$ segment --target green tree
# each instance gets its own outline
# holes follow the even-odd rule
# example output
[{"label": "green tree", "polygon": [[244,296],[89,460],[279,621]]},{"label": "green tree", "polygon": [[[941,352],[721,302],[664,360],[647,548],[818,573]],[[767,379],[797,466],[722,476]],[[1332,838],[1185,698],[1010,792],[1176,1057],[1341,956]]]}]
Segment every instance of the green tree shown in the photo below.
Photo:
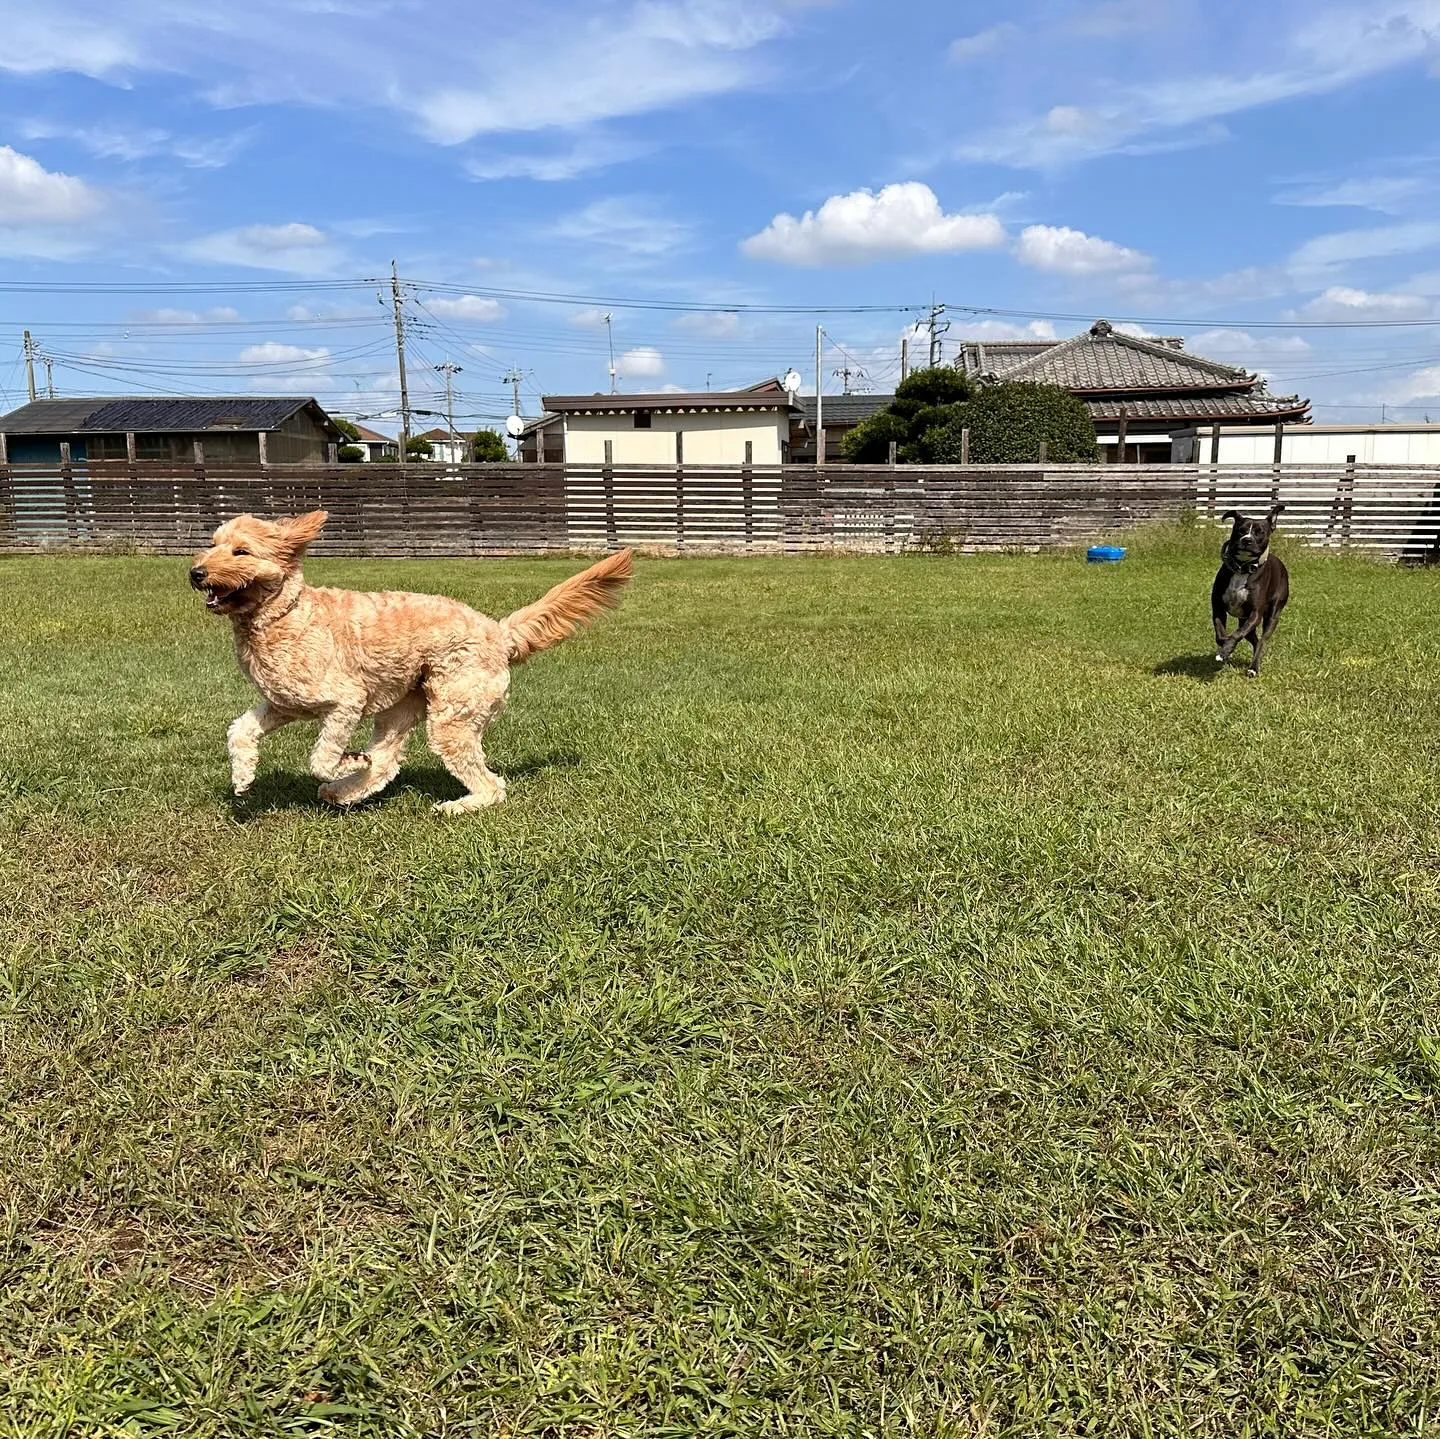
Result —
[{"label": "green tree", "polygon": [[895,398],[891,405],[857,425],[842,441],[841,449],[845,457],[854,463],[882,463],[888,460],[890,443],[895,441],[900,461],[913,462],[928,458],[925,436],[947,424],[971,393],[971,386],[964,374],[953,367],[941,366],[912,372],[897,388]]},{"label": "green tree", "polygon": [[509,458],[503,438],[495,430],[486,428],[477,431],[471,436],[470,443],[471,459],[475,462],[503,462]]},{"label": "green tree", "polygon": [[360,440],[360,434],[357,426],[350,420],[339,417],[332,417],[332,421],[346,439],[352,443]]},{"label": "green tree", "polygon": [[347,444],[339,447],[338,452],[338,460],[342,463],[354,463],[363,461],[365,457],[365,451],[360,445]]},{"label": "green tree", "polygon": [[1029,382],[1012,382],[983,386],[940,427],[931,429],[922,440],[927,459],[937,463],[955,463],[961,458],[962,428],[970,429],[969,461],[982,464],[1037,463],[1043,439],[1048,463],[1078,463],[1099,461],[1093,423],[1084,404],[1074,395],[1058,386]]},{"label": "green tree", "polygon": [[430,441],[420,436],[414,436],[407,440],[405,448],[406,459],[430,460],[433,456],[433,446]]}]

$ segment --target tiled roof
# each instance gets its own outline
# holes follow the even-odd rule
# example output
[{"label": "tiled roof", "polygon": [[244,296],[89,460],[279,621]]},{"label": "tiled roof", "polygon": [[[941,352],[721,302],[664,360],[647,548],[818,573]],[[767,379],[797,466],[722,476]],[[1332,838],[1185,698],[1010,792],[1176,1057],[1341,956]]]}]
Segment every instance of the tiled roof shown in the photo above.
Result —
[{"label": "tiled roof", "polygon": [[202,397],[97,397],[78,399],[36,400],[0,418],[0,430],[8,434],[156,433],[163,432],[193,433],[210,429],[249,432],[274,430],[301,409],[312,408],[317,422],[340,435],[312,397],[238,397],[206,396]]},{"label": "tiled roof", "polygon": [[384,435],[358,423],[354,425],[360,442],[368,444],[388,444],[393,445],[399,443],[394,437]]},{"label": "tiled roof", "polygon": [[[450,431],[440,428],[434,428],[412,438],[423,439],[433,443],[438,442],[449,443],[451,439]],[[464,439],[457,434],[456,439]]]},{"label": "tiled roof", "polygon": [[1125,400],[1085,399],[1084,403],[1093,420],[1117,421],[1123,408],[1128,419],[1192,420],[1264,418],[1268,420],[1285,418],[1308,413],[1309,403],[1298,396],[1274,396],[1261,392],[1210,395],[1176,395],[1164,398],[1133,398]]},{"label": "tiled roof", "polygon": [[1154,390],[1174,391],[1247,388],[1255,383],[1255,377],[1245,370],[1186,353],[1174,341],[1141,339],[1114,330],[1106,321],[1098,321],[1088,331],[1062,342],[1008,342],[996,345],[972,342],[962,346],[962,366],[968,374],[1007,381],[1024,380],[1054,384],[1078,393],[1109,390],[1133,391]]},{"label": "tiled roof", "polygon": [[[866,394],[843,396],[824,396],[823,413],[826,424],[845,424],[854,425],[887,407],[895,398],[893,394]],[[813,425],[816,412],[816,401],[814,396],[796,397],[804,422]]]}]

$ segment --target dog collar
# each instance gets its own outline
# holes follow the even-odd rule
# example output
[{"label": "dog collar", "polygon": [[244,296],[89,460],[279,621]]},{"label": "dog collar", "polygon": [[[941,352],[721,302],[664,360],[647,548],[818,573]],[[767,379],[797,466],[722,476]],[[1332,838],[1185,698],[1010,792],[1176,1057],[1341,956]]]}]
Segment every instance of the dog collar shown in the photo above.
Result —
[{"label": "dog collar", "polygon": [[1242,561],[1237,559],[1227,541],[1222,550],[1222,562],[1226,568],[1234,572],[1246,574],[1252,573],[1259,569],[1269,557],[1268,547],[1252,561]]},{"label": "dog collar", "polygon": [[248,627],[251,631],[257,633],[269,627],[289,615],[297,606],[304,593],[304,588],[303,584],[296,589],[295,593],[283,609],[275,613],[261,616],[250,623]]}]

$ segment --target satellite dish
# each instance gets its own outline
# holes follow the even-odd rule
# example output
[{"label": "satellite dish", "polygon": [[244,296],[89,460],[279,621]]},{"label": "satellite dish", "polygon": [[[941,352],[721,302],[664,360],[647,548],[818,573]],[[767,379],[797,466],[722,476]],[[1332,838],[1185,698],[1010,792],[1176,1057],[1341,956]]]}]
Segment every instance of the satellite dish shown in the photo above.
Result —
[{"label": "satellite dish", "polygon": [[505,420],[505,428],[508,435],[512,438],[519,438],[524,428],[524,421],[520,416],[512,414]]},{"label": "satellite dish", "polygon": [[791,368],[787,372],[783,378],[782,383],[787,393],[793,396],[801,388],[802,380],[798,372]]}]

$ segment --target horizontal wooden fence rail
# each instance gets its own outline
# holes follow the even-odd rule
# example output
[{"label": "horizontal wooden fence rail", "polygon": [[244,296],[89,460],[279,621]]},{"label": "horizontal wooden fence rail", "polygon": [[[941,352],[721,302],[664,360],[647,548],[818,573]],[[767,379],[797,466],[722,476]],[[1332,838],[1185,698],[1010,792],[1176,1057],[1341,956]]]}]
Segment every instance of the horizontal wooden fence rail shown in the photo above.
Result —
[{"label": "horizontal wooden fence rail", "polygon": [[680,554],[955,551],[1070,546],[1143,522],[1194,512],[1213,518],[1232,508],[1254,513],[1283,502],[1285,530],[1315,544],[1369,548],[1417,558],[1440,558],[1440,467],[1374,466],[789,466],[444,464],[238,467],[111,461],[40,466],[0,465],[0,554],[56,548],[125,548],[171,554],[191,553],[228,516],[245,511],[272,516],[325,507],[332,515],[317,553],[392,556],[542,554],[605,550],[631,545]]}]

